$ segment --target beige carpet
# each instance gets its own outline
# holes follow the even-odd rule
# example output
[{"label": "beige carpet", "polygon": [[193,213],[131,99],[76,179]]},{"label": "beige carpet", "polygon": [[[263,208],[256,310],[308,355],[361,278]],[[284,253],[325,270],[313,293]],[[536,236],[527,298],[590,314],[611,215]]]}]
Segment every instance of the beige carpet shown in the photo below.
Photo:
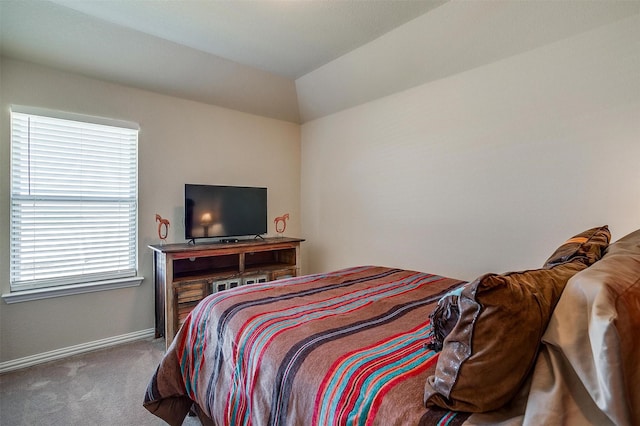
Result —
[{"label": "beige carpet", "polygon": [[[0,375],[0,425],[6,426],[33,425],[132,425],[141,426],[166,424],[142,407],[146,386],[163,354],[165,340],[144,340],[69,358]],[[187,417],[183,425],[200,425],[198,418]]]}]

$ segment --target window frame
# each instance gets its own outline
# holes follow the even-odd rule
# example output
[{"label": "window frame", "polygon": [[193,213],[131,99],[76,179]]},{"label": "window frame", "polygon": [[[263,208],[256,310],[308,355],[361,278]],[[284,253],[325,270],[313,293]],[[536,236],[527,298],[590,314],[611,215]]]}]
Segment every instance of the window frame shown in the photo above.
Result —
[{"label": "window frame", "polygon": [[[9,198],[11,204],[9,222],[12,228],[9,232],[10,260],[10,293],[1,295],[6,303],[11,303],[106,290],[140,285],[143,279],[139,274],[139,226],[138,222],[139,206],[139,161],[138,157],[139,143],[139,125],[131,122],[31,107],[12,105],[10,118],[11,138],[10,142],[11,154]],[[126,222],[129,230],[133,232],[133,236],[127,244],[127,258],[133,269],[126,273],[101,272],[96,274],[61,276],[53,280],[53,284],[46,279],[38,279],[32,282],[14,283],[14,239],[17,235],[13,229],[14,217],[14,200],[21,197],[15,197],[14,168],[14,138],[13,134],[14,122],[14,113],[45,117],[49,119],[59,119],[94,125],[108,126],[132,131],[131,136],[135,135],[135,146],[130,146],[134,151],[130,158],[133,162],[133,174],[128,181],[134,187],[133,207],[132,219],[130,214]],[[31,171],[32,165],[28,159],[28,166]],[[82,199],[82,196],[75,196],[76,200]]]}]

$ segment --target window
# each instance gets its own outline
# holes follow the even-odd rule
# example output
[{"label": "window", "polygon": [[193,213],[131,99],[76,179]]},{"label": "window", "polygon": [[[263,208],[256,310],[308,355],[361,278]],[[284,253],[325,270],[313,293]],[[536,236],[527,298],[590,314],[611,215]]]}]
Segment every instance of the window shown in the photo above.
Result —
[{"label": "window", "polygon": [[135,125],[101,119],[13,107],[11,114],[11,195],[10,276],[12,292],[78,284],[97,283],[134,277],[137,272],[137,157],[138,131]]}]

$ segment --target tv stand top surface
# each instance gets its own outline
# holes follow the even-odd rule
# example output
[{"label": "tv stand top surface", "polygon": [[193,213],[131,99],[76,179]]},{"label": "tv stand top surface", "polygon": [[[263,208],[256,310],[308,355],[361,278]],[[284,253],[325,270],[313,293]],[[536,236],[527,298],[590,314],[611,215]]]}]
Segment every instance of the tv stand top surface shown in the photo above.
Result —
[{"label": "tv stand top surface", "polygon": [[303,242],[305,239],[285,237],[269,237],[271,238],[254,239],[256,238],[246,239],[238,239],[232,238],[214,242],[198,242],[194,244],[188,243],[181,243],[148,245],[148,247],[156,251],[166,253],[176,253],[192,251],[213,250],[224,248],[240,248],[252,246],[257,246],[272,245],[280,243],[296,243]]}]

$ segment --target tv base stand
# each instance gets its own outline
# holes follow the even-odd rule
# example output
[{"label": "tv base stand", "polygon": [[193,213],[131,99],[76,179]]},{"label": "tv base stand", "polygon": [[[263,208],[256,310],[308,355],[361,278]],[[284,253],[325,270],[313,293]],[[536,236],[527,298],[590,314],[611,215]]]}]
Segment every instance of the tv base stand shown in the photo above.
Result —
[{"label": "tv base stand", "polygon": [[165,337],[167,348],[188,315],[198,302],[210,294],[238,286],[275,280],[299,275],[301,270],[300,245],[303,239],[278,237],[261,239],[239,240],[224,243],[194,244],[187,243],[179,244],[153,245],[149,246],[153,251],[153,259],[155,298],[155,337]]}]

